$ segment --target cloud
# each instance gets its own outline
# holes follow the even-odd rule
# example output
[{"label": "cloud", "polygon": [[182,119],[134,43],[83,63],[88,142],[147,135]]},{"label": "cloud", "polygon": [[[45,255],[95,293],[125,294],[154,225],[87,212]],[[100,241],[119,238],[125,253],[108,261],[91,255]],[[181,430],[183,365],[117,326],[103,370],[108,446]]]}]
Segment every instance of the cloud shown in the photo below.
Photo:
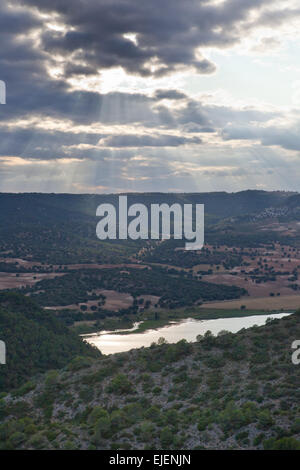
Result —
[{"label": "cloud", "polygon": [[[300,12],[291,7],[284,7],[288,2],[265,0],[228,0],[218,4],[204,0],[61,0],[4,0],[0,6],[0,78],[7,84],[7,104],[0,107],[0,189],[5,190],[64,190],[76,191],[83,188],[108,188],[112,190],[163,190],[188,190],[239,189],[248,185],[255,186],[255,173],[261,172],[257,185],[266,181],[266,168],[275,163],[279,174],[285,182],[289,164],[300,149],[299,126],[289,111],[260,104],[249,106],[246,96],[243,105],[234,101],[225,103],[212,88],[216,76],[222,86],[222,68],[214,78],[209,76],[216,71],[218,55],[211,51],[233,48],[262,28],[262,36],[255,37],[256,46],[263,52],[282,41],[280,34],[264,31],[265,26],[289,25],[292,18],[300,16]],[[247,72],[235,56],[231,67],[236,80],[230,85],[233,89],[240,75]],[[103,85],[108,78],[112,78],[108,94]],[[206,92],[212,82],[211,99],[207,99]],[[273,176],[272,184],[280,186],[281,180]],[[295,184],[298,173],[294,170],[291,185]],[[117,87],[113,79],[114,74],[118,75]]]},{"label": "cloud", "polygon": [[98,143],[106,147],[177,147],[182,145],[191,144],[201,144],[202,140],[198,137],[188,138],[182,136],[170,135],[154,135],[156,136],[144,135],[139,136],[137,135],[116,135],[99,140],[101,141]]},{"label": "cloud", "polygon": [[165,100],[163,99],[172,100],[179,100],[186,99],[187,97],[187,95],[185,93],[178,91],[175,89],[163,89],[159,90],[156,90],[154,97],[158,100]]},{"label": "cloud", "polygon": [[[102,69],[120,66],[128,72],[145,76],[161,76],[173,72],[179,68],[193,67],[199,73],[207,74],[215,72],[215,64],[208,60],[198,48],[213,47],[225,48],[239,42],[245,30],[253,29],[251,15],[254,11],[258,17],[255,23],[271,21],[263,8],[271,4],[271,0],[228,0],[220,4],[213,5],[204,0],[164,0],[163,4],[160,0],[116,0],[112,2],[108,0],[51,0],[22,0],[21,4],[38,8],[41,12],[58,15],[59,21],[66,25],[63,31],[52,29],[44,30],[41,36],[43,50],[53,54],[58,54],[94,68],[95,73]],[[275,7],[274,16],[278,12]]]},{"label": "cloud", "polygon": [[252,51],[264,54],[267,53],[271,53],[275,51],[280,49],[281,45],[281,42],[275,37],[265,37],[260,39],[260,40],[256,45],[252,47]]},{"label": "cloud", "polygon": [[0,155],[9,156],[14,156],[23,157],[28,159],[51,160],[59,158],[70,158],[70,152],[68,152],[68,147],[81,144],[96,145],[101,135],[92,133],[88,134],[80,133],[74,134],[73,132],[45,131],[39,130],[7,128],[0,128]]},{"label": "cloud", "polygon": [[222,130],[222,137],[226,140],[255,140],[260,142],[264,146],[277,146],[287,150],[300,152],[300,121],[288,127],[270,125],[268,126],[251,125],[245,126],[228,126]]},{"label": "cloud", "polygon": [[23,9],[15,9],[9,8],[9,6],[2,3],[1,7],[0,26],[0,31],[1,36],[7,35],[11,36],[17,34],[29,31],[41,25],[41,21],[34,15],[30,12]]}]

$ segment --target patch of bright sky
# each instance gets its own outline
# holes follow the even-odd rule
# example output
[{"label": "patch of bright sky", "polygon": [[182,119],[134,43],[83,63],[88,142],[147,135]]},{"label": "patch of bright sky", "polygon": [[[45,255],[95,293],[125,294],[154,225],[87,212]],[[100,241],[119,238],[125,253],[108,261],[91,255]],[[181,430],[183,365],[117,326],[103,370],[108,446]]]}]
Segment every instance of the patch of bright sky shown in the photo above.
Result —
[{"label": "patch of bright sky", "polygon": [[113,92],[128,93],[141,93],[151,95],[156,89],[163,88],[169,89],[172,88],[181,89],[184,82],[183,77],[187,75],[187,73],[177,73],[171,76],[173,77],[168,76],[157,79],[150,77],[141,77],[137,75],[129,75],[120,67],[104,70],[103,70],[99,76],[86,77],[82,78],[80,77],[68,80],[68,81],[73,87],[83,89],[97,91],[105,94]]},{"label": "patch of bright sky", "polygon": [[[260,54],[254,55],[255,54],[242,55],[237,51],[211,51],[208,58],[217,64],[217,70],[214,74],[207,76],[196,74],[191,75],[185,80],[184,89],[192,95],[196,93],[215,93],[215,91],[221,89],[228,93],[233,99],[246,104],[267,103],[275,106],[286,107],[292,107],[295,103],[295,87],[294,82],[300,80],[300,59],[297,67],[295,63],[295,58],[300,58],[300,43],[296,44],[289,43],[284,50],[277,55]],[[232,105],[236,105],[233,101]]]},{"label": "patch of bright sky", "polygon": [[107,93],[112,92],[137,93],[144,93],[150,95],[159,88],[172,88],[184,91],[192,97],[202,94],[214,94],[218,91],[222,90],[226,96],[231,96],[233,106],[239,104],[251,104],[255,105],[267,103],[276,107],[292,107],[299,104],[300,59],[297,64],[297,60],[300,56],[300,41],[293,43],[289,41],[284,48],[268,52],[267,50],[263,53],[257,52],[253,49],[244,54],[237,49],[223,51],[217,50],[210,50],[206,56],[217,65],[217,70],[214,74],[206,75],[198,74],[191,70],[176,73],[156,79],[151,77],[147,78],[127,74],[123,69],[119,68],[102,71],[101,75],[88,78],[74,80],[70,81],[75,88],[87,89]]}]

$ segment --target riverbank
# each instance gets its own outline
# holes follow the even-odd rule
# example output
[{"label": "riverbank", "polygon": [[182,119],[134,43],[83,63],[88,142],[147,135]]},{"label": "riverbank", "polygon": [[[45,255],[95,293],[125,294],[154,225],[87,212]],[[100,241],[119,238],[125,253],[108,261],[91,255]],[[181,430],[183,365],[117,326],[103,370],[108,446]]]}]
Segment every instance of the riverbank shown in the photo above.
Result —
[{"label": "riverbank", "polygon": [[[210,320],[233,318],[242,318],[251,316],[255,316],[266,315],[266,312],[262,311],[250,310],[245,311],[237,310],[233,310],[229,311],[212,309],[205,309],[204,311],[200,311],[193,315],[191,311],[184,312],[184,315],[179,316],[175,315],[168,318],[160,319],[147,319],[143,321],[139,324],[138,328],[131,332],[124,331],[118,334],[136,334],[143,333],[149,330],[156,330],[181,321],[190,318],[201,321]],[[268,314],[278,314],[282,312],[278,311],[268,312]]]},{"label": "riverbank", "polygon": [[[99,333],[103,331],[108,331],[113,332],[117,330],[128,330],[132,329],[135,323],[139,323],[138,328],[131,333],[137,334],[145,332],[148,330],[155,330],[170,325],[175,322],[179,322],[185,319],[190,318],[197,320],[209,320],[211,319],[245,317],[256,315],[277,314],[282,312],[282,310],[275,310],[271,311],[248,309],[243,310],[237,309],[223,309],[195,307],[172,310],[145,311],[137,315],[124,318],[120,317],[110,318],[105,319],[100,322],[79,322],[71,329],[80,335]],[[124,331],[118,334],[128,334],[132,331]]]},{"label": "riverbank", "polygon": [[275,318],[279,319],[285,316],[289,316],[289,313],[268,314],[262,315],[255,315],[240,317],[233,317],[204,320],[199,320],[192,318],[185,319],[156,329],[149,329],[146,331],[141,331],[139,324],[136,324],[134,330],[128,331],[110,332],[106,331],[101,333],[84,336],[84,340],[95,346],[105,355],[113,354],[143,347],[148,347],[155,343],[159,344],[163,342],[176,343],[183,339],[189,342],[197,342],[199,334],[202,337],[209,331],[216,336],[221,332],[227,331],[232,333],[236,333],[241,330],[249,328],[255,325],[261,326],[265,324],[268,319]]}]

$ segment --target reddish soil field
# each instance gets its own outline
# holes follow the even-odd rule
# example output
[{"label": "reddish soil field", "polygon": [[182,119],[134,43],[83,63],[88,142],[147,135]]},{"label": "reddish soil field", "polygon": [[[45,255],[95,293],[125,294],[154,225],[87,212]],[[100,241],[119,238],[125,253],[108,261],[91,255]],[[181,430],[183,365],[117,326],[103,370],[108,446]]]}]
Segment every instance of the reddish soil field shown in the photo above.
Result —
[{"label": "reddish soil field", "polygon": [[296,292],[286,285],[290,283],[287,280],[287,276],[277,276],[276,281],[270,281],[263,283],[257,284],[249,278],[245,282],[245,275],[217,274],[202,276],[202,280],[218,284],[223,284],[231,286],[234,285],[238,287],[245,288],[248,292],[251,297],[264,297],[268,295],[272,292],[276,294],[279,292],[282,295],[292,295]]}]

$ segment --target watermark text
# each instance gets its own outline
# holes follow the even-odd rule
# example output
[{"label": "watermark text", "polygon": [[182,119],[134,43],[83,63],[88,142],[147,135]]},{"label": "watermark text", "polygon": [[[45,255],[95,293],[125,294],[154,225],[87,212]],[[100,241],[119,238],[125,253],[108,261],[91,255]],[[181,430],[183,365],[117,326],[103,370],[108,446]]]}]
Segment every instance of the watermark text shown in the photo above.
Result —
[{"label": "watermark text", "polygon": [[6,345],[4,341],[0,341],[0,365],[5,365],[6,363]]},{"label": "watermark text", "polygon": [[127,196],[119,196],[119,200],[118,209],[111,203],[100,204],[97,209],[96,215],[102,219],[97,223],[96,232],[97,236],[100,240],[115,239],[125,240],[129,238],[133,240],[143,239],[162,240],[170,239],[172,234],[173,239],[189,241],[185,243],[185,250],[199,250],[203,247],[204,241],[204,204],[184,204],[174,203],[171,206],[165,203],[159,204],[151,204],[149,209],[145,204],[137,203],[128,206]]},{"label": "watermark text", "polygon": [[295,365],[299,365],[300,363],[300,340],[296,340],[292,342],[291,348],[295,350],[292,355],[292,363]]},{"label": "watermark text", "polygon": [[0,104],[6,104],[6,85],[4,81],[0,80]]}]

